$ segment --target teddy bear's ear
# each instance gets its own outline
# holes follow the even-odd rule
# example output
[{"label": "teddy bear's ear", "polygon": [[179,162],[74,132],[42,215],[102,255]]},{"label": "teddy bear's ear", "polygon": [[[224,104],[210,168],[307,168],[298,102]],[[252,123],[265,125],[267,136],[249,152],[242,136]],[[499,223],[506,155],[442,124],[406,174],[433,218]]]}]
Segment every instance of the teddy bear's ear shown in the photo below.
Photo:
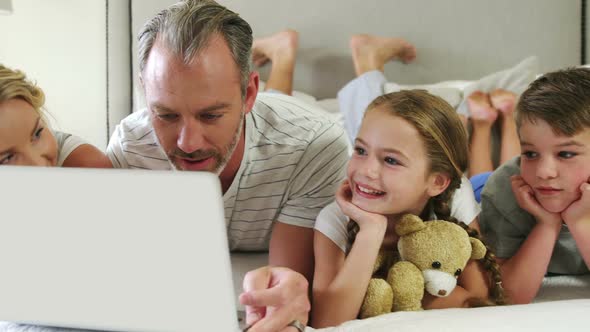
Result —
[{"label": "teddy bear's ear", "polygon": [[405,214],[395,227],[396,233],[400,236],[404,236],[408,234],[416,232],[426,228],[426,226],[420,217],[410,214]]},{"label": "teddy bear's ear", "polygon": [[471,259],[475,259],[477,260],[482,259],[485,255],[487,250],[484,244],[479,240],[475,238],[471,237],[470,238],[470,242],[472,247],[471,258]]}]

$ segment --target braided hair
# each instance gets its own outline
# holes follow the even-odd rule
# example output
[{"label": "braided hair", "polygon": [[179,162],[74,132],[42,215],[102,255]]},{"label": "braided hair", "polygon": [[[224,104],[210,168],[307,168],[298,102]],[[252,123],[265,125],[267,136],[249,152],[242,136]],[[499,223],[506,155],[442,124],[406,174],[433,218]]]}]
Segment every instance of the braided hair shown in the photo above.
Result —
[{"label": "braided hair", "polygon": [[477,230],[473,229],[463,222],[458,220],[450,215],[449,203],[437,198],[439,196],[432,198],[434,211],[438,219],[449,221],[459,225],[467,232],[470,237],[480,240],[486,246],[486,255],[480,260],[486,270],[490,272],[490,286],[490,299],[492,303],[479,299],[473,299],[474,306],[501,305],[509,304],[506,294],[502,285],[502,279],[500,267],[496,260],[496,257],[491,248],[484,241]]}]

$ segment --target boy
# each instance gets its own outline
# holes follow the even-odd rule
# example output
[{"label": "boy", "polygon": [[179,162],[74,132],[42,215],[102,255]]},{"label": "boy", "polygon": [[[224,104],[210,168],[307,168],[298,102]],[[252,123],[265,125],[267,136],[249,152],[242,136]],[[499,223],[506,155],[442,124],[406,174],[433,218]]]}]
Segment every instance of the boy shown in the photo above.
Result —
[{"label": "boy", "polygon": [[522,155],[499,167],[489,179],[482,193],[482,212],[479,217],[482,232],[495,249],[502,268],[504,286],[513,303],[529,303],[536,295],[546,273],[563,274],[589,274],[590,255],[590,69],[576,68],[549,73],[534,81],[522,95],[518,104],[516,119],[522,150]]}]

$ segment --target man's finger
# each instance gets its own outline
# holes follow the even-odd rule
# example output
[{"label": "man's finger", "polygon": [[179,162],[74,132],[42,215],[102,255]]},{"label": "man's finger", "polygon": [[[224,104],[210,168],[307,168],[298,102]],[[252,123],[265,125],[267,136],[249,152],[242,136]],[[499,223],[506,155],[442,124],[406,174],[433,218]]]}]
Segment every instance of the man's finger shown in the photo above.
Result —
[{"label": "man's finger", "polygon": [[249,303],[248,296],[249,298],[248,292],[265,289],[268,288],[269,281],[271,276],[270,269],[267,267],[264,267],[248,272],[244,278],[243,285],[245,293],[240,295],[239,300],[245,307],[246,319],[246,324],[250,325],[256,323],[266,315],[266,306],[256,306]]},{"label": "man's finger", "polygon": [[[267,332],[284,331],[284,328],[296,318],[290,307],[283,307],[272,314],[264,318],[257,323],[249,329],[249,332]],[[296,329],[292,329],[290,330],[296,331]],[[290,329],[285,329],[288,331]]]},{"label": "man's finger", "polygon": [[264,289],[268,288],[268,285],[271,277],[271,273],[269,267],[265,266],[249,272],[245,275],[243,282],[243,288],[246,293],[253,290]]},{"label": "man's finger", "polygon": [[247,325],[251,325],[256,323],[266,315],[266,307],[258,307],[244,304],[244,297],[248,296],[244,294],[246,294],[247,293],[244,293],[240,295],[239,300],[245,307],[245,311],[246,317],[245,316],[246,323]]},{"label": "man's finger", "polygon": [[257,307],[278,306],[284,304],[283,293],[284,291],[279,287],[275,287],[267,289],[259,290],[254,290],[244,293],[240,297],[240,302],[244,305],[252,306]]}]

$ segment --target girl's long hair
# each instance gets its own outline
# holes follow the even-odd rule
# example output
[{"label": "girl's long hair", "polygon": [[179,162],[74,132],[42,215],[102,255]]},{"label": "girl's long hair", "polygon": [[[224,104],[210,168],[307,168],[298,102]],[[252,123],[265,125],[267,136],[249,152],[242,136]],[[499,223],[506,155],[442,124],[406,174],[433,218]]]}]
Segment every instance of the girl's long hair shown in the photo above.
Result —
[{"label": "girl's long hair", "polygon": [[[483,241],[476,230],[470,228],[464,223],[451,216],[450,202],[454,193],[461,185],[463,173],[468,168],[468,142],[467,133],[456,112],[450,105],[441,98],[430,94],[423,90],[404,90],[383,95],[377,98],[369,105],[365,114],[369,112],[384,112],[403,119],[409,123],[418,131],[426,150],[429,166],[429,173],[440,173],[449,175],[450,184],[442,193],[430,199],[425,207],[432,209],[438,219],[450,221],[458,224],[466,230],[470,236]],[[496,304],[506,304],[507,300],[502,285],[502,281],[499,266],[491,249],[486,244],[487,252],[482,261],[483,265],[490,273],[491,278],[490,299]],[[360,227],[352,219],[347,226],[349,244],[347,248],[351,248]],[[427,220],[429,215],[425,208],[422,214],[422,219]],[[485,304],[485,300],[479,303]]]}]

